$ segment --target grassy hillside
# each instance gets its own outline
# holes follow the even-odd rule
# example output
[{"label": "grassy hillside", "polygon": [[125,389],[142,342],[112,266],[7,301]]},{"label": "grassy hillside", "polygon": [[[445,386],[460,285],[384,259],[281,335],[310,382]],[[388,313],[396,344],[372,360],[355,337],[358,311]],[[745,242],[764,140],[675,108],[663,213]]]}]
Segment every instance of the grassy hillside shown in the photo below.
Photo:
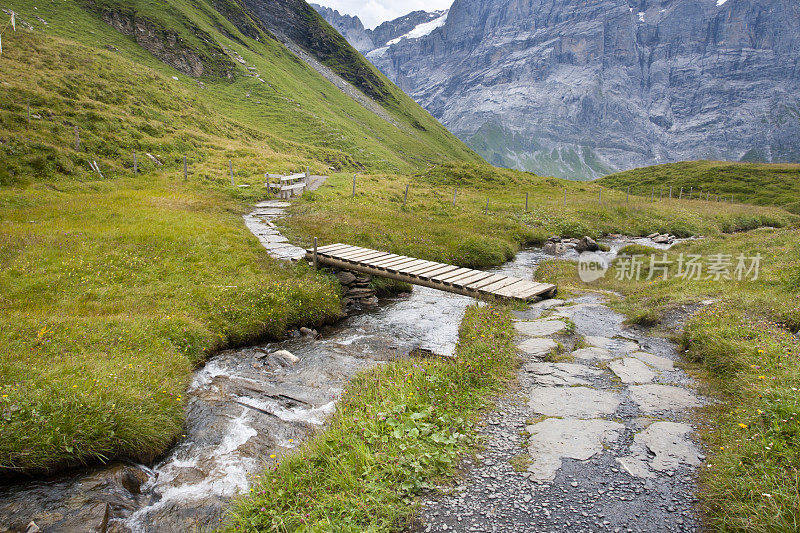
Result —
[{"label": "grassy hillside", "polygon": [[687,193],[692,187],[695,195],[701,191],[721,196],[728,200],[733,194],[735,202],[757,205],[769,205],[782,207],[794,213],[800,214],[800,164],[775,164],[741,163],[706,161],[693,161],[646,167],[613,174],[597,180],[601,185],[622,190],[631,187],[631,192],[649,196],[654,186],[657,192],[672,186],[676,195],[682,186]]},{"label": "grassy hillside", "polygon": [[[394,98],[378,115],[338,89],[279,44],[240,4],[232,1],[74,1],[33,3],[0,0],[0,8],[17,12],[17,32],[5,31],[0,66],[0,289],[0,410],[3,414],[0,448],[0,474],[57,470],[69,465],[121,456],[147,461],[163,451],[180,433],[183,422],[183,396],[193,366],[216,350],[283,334],[288,327],[331,321],[340,315],[339,285],[325,274],[271,260],[242,223],[241,215],[255,202],[266,198],[263,174],[311,168],[312,172],[351,171],[413,172],[448,159],[478,158],[389,82],[376,75],[371,81]],[[233,161],[236,186],[231,186],[227,162]],[[140,176],[133,175],[133,152],[137,153]],[[189,179],[183,180],[183,156],[187,157]],[[77,126],[81,144],[74,146]],[[90,167],[96,162],[103,176]]]},{"label": "grassy hillside", "polygon": [[[95,159],[103,170],[117,173],[132,169],[132,151],[150,152],[167,165],[175,165],[186,154],[196,175],[212,178],[223,175],[229,158],[236,159],[237,169],[245,174],[284,171],[310,165],[319,172],[330,166],[351,170],[411,171],[431,162],[477,157],[385,78],[380,78],[383,90],[393,95],[392,105],[384,109],[394,124],[364,108],[294,56],[264,31],[247,36],[205,2],[115,2],[85,10],[80,2],[69,0],[58,4],[46,3],[34,10],[30,2],[6,1],[0,7],[18,12],[19,31],[3,35],[2,80],[0,87],[0,127],[4,136],[0,183],[77,177],[90,172],[89,163]],[[180,66],[186,57],[204,66],[203,73],[228,72],[231,77],[216,75],[189,76],[163,62],[130,37],[103,21],[112,15],[120,20],[137,24],[159,38],[169,37],[180,45],[159,53],[165,60]],[[80,128],[81,150],[74,151],[74,126]],[[212,38],[211,44],[198,45],[198,35]],[[27,129],[27,102],[33,117]]]}]

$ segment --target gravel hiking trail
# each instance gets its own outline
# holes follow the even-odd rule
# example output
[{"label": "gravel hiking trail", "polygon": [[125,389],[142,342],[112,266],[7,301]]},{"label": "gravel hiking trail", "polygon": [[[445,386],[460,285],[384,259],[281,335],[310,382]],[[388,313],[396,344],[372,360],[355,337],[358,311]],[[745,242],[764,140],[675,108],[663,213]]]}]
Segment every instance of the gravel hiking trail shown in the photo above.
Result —
[{"label": "gravel hiking trail", "polygon": [[704,459],[697,444],[690,413],[704,401],[692,391],[693,381],[675,365],[679,356],[671,342],[623,325],[623,316],[608,308],[599,296],[584,296],[568,301],[547,299],[516,315],[517,345],[523,359],[515,385],[499,398],[495,409],[483,418],[480,431],[485,448],[462,463],[464,473],[456,486],[443,488],[443,493],[423,502],[416,531],[516,532],[585,531],[639,532],[699,531],[700,527],[695,495],[696,470]]}]

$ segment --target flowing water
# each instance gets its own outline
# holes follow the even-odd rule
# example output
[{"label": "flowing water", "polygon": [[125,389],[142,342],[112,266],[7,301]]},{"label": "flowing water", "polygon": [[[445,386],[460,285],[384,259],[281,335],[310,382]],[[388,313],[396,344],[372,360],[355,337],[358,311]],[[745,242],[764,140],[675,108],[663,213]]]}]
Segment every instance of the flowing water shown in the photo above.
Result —
[{"label": "flowing water", "polygon": [[[249,489],[249,480],[275,458],[290,452],[323,424],[348,381],[360,370],[406,356],[413,350],[425,350],[441,355],[452,355],[464,309],[474,301],[470,298],[416,286],[412,293],[385,300],[377,310],[348,317],[316,338],[304,337],[220,353],[195,373],[187,395],[187,420],[183,439],[152,467],[119,462],[99,468],[71,473],[54,479],[38,480],[0,488],[0,532],[24,531],[32,520],[44,531],[100,531],[105,513],[109,512],[108,531],[133,533],[208,530],[218,523],[230,498]],[[537,249],[520,252],[514,260],[496,271],[530,280],[537,264],[548,256]],[[612,248],[609,257],[631,240],[622,239],[608,242]],[[294,363],[274,353],[284,349],[300,359]],[[563,257],[577,257],[573,250]],[[638,240],[653,247],[653,242]]]}]

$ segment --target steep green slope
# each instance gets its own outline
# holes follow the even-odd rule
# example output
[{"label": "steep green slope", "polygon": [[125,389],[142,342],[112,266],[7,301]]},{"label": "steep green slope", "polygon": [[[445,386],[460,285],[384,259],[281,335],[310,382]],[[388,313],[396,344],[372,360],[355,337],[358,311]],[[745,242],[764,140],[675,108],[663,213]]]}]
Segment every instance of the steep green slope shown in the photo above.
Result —
[{"label": "steep green slope", "polygon": [[[446,159],[474,159],[478,158],[415,103],[373,69],[371,86],[387,97],[384,119],[342,92],[280,44],[246,9],[234,2],[225,2],[226,12],[237,24],[224,17],[208,2],[105,1],[45,3],[34,9],[30,2],[14,0],[0,6],[18,12],[19,31],[4,34],[3,76],[0,88],[0,124],[8,146],[34,146],[34,150],[5,151],[1,182],[28,178],[26,168],[33,166],[38,179],[88,172],[90,159],[117,172],[132,166],[131,150],[148,151],[167,163],[189,156],[190,162],[209,161],[219,171],[232,155],[220,153],[230,148],[245,150],[236,159],[249,156],[261,162],[252,172],[287,170],[308,164],[322,168],[329,166],[345,169],[407,171]],[[70,154],[74,125],[81,129],[81,152]],[[56,152],[72,161],[72,166],[53,163]],[[51,163],[44,166],[30,164],[45,152]],[[26,130],[26,107],[29,100],[33,117],[30,130]],[[347,76],[356,80],[364,73],[356,63]]]},{"label": "steep green slope", "polygon": [[739,163],[708,161],[691,161],[640,168],[613,174],[600,179],[598,183],[604,186],[624,190],[631,186],[631,192],[650,195],[653,187],[657,190],[671,186],[678,195],[681,187],[688,192],[691,188],[695,194],[704,193],[718,194],[727,199],[733,195],[735,202],[757,205],[770,205],[782,207],[794,213],[800,214],[800,164],[773,164]]}]

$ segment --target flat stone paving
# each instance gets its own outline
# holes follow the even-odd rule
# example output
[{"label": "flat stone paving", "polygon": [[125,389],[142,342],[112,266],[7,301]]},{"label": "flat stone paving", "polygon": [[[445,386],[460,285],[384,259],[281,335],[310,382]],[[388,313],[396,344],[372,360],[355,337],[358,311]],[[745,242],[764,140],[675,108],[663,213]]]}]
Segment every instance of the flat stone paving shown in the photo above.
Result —
[{"label": "flat stone paving", "polygon": [[[696,469],[705,460],[695,442],[695,430],[690,422],[691,409],[702,403],[692,390],[690,377],[674,366],[677,356],[674,345],[623,326],[623,319],[594,296],[548,305],[540,305],[519,313],[517,345],[525,362],[518,372],[518,387],[499,398],[496,410],[486,416],[481,432],[486,448],[475,458],[466,458],[462,465],[466,473],[456,487],[442,487],[443,493],[424,502],[415,531],[515,532],[586,531],[638,532],[643,531],[697,531],[700,527],[694,498]],[[576,333],[568,334],[566,328],[543,325],[570,318]],[[579,341],[590,348],[573,349]]]},{"label": "flat stone paving", "polygon": [[285,216],[285,208],[290,206],[288,202],[277,200],[269,200],[257,204],[252,212],[243,217],[247,227],[258,239],[267,251],[269,255],[277,259],[297,261],[305,257],[305,249],[290,244],[287,238],[281,235],[275,227],[274,220]]}]

